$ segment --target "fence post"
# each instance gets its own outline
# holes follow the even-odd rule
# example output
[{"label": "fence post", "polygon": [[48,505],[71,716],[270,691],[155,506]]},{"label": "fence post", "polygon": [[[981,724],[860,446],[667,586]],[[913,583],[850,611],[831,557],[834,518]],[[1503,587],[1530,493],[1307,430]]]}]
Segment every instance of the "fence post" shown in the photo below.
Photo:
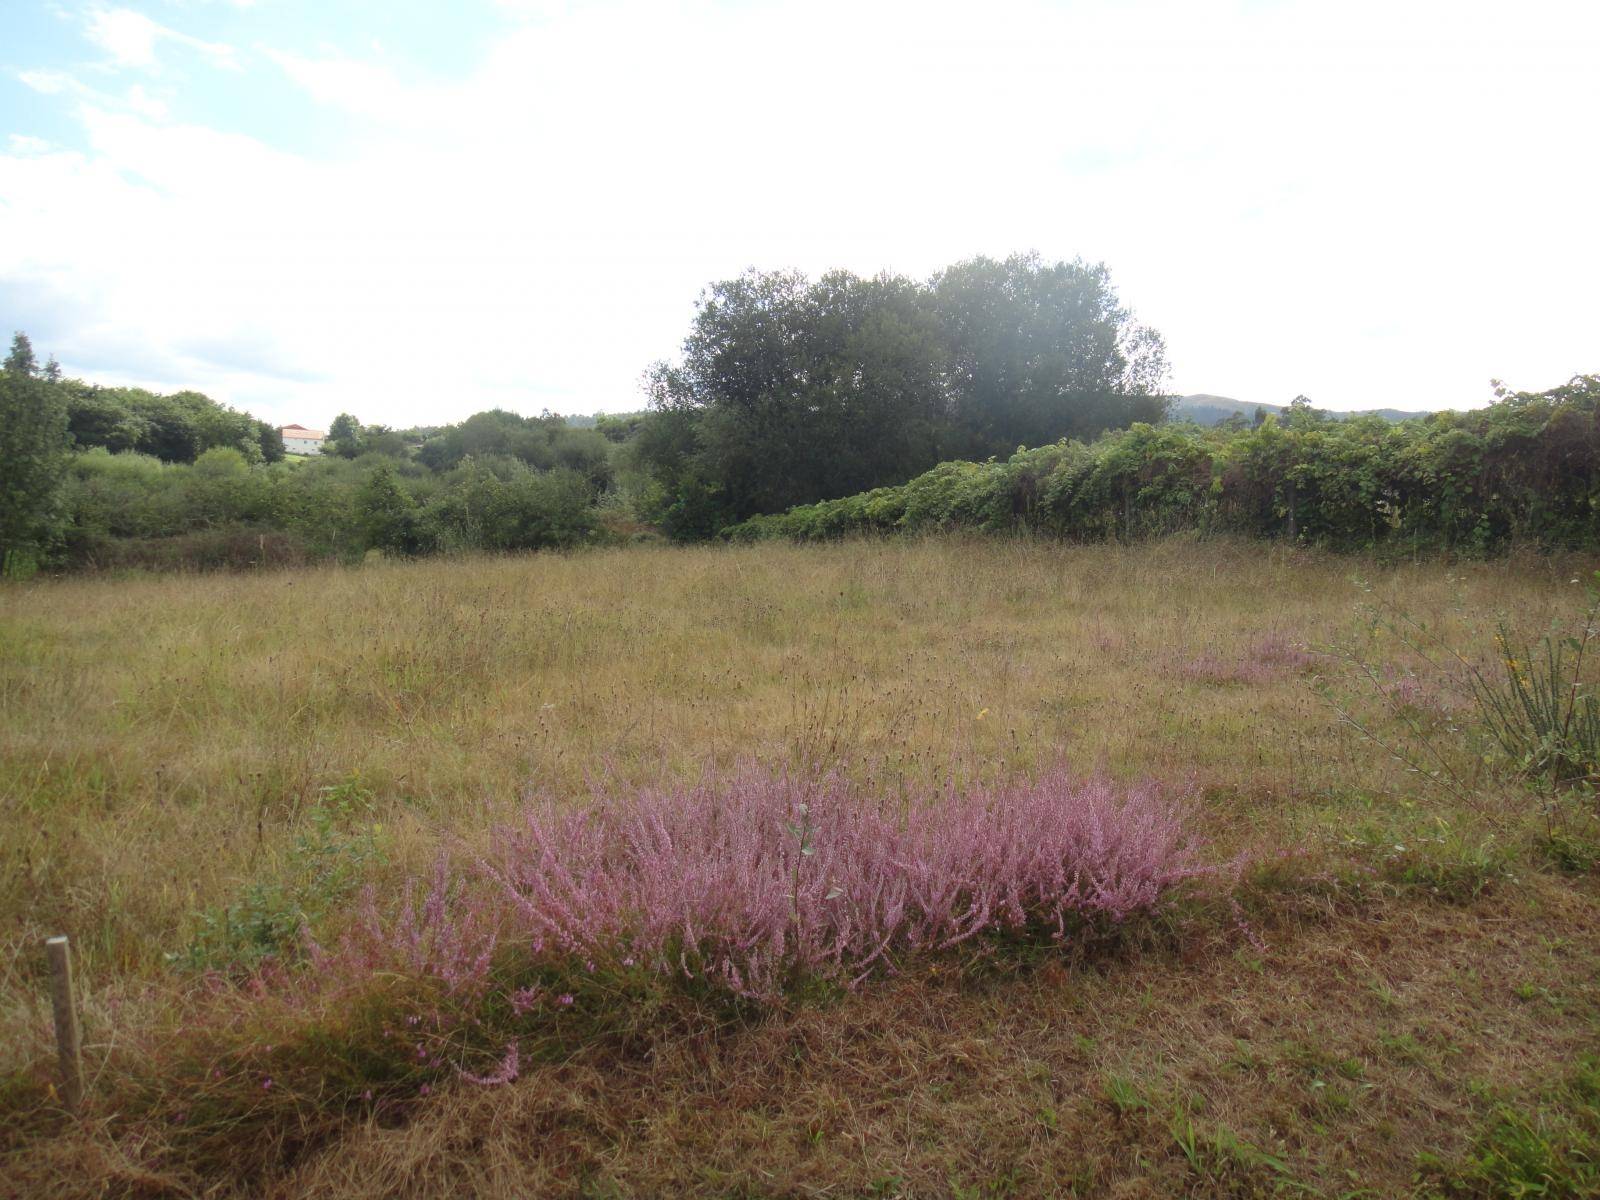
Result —
[{"label": "fence post", "polygon": [[84,1094],[80,1031],[72,980],[69,942],[67,936],[56,936],[46,941],[51,974],[52,1002],[62,1087],[62,1096],[68,1109],[76,1113],[80,1109]]}]

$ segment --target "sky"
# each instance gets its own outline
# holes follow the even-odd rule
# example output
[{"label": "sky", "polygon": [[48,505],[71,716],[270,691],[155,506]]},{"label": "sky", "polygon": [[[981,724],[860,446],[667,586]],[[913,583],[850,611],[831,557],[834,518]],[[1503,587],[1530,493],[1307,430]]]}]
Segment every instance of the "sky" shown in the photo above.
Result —
[{"label": "sky", "polygon": [[72,376],[168,391],[191,387],[270,420],[324,428],[338,411],[394,426],[451,422],[488,407],[578,413],[640,409],[647,365],[676,354],[705,285],[749,268],[927,275],[966,257],[1028,251],[1107,264],[1124,303],[1168,339],[1171,389],[1281,404],[1302,393],[1326,409],[1475,407],[1490,400],[1490,379],[1535,391],[1600,368],[1600,70],[1600,2],[1448,0],[1122,0],[1118,2],[563,0],[5,0],[0,5],[0,331],[24,330]]}]

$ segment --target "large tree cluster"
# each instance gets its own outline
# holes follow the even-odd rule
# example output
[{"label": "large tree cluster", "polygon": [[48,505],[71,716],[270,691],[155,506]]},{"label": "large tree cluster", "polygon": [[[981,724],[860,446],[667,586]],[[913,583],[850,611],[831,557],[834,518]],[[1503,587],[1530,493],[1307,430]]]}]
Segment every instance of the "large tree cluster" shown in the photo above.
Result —
[{"label": "large tree cluster", "polygon": [[1121,306],[1105,266],[1040,260],[1028,255],[963,261],[922,282],[888,274],[866,279],[840,270],[813,281],[793,272],[752,272],[713,285],[703,293],[679,363],[659,363],[646,377],[654,419],[636,432],[636,459],[655,479],[658,518],[678,536],[703,536],[732,520],[905,480],[943,460],[1008,455],[1016,449],[1161,419],[1168,403],[1159,390],[1166,368],[1163,340]]}]

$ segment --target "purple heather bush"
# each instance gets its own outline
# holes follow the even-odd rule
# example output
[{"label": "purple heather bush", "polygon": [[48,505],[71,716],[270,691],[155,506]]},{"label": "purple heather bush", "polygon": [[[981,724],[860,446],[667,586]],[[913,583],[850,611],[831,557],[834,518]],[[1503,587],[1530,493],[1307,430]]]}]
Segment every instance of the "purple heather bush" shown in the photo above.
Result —
[{"label": "purple heather bush", "polygon": [[581,810],[542,803],[528,810],[521,825],[501,832],[486,870],[512,911],[511,930],[534,953],[643,963],[663,972],[703,977],[744,996],[771,997],[798,976],[819,973],[859,978],[890,954],[947,948],[988,932],[1029,930],[1062,939],[1083,918],[1123,919],[1156,906],[1178,882],[1206,870],[1197,860],[1177,803],[1149,787],[1122,790],[1104,781],[1080,781],[1058,772],[1033,782],[884,803],[832,775],[821,780],[746,770],[730,778],[615,800],[603,797]]},{"label": "purple heather bush", "polygon": [[1445,676],[1443,682],[1435,678],[1426,678],[1413,674],[1397,672],[1379,684],[1379,690],[1393,705],[1439,716],[1451,717],[1469,708],[1470,684]]},{"label": "purple heather bush", "polygon": [[1280,632],[1272,632],[1256,640],[1245,653],[1237,658],[1224,658],[1210,651],[1176,664],[1175,673],[1184,678],[1215,685],[1234,684],[1256,685],[1308,670],[1318,660],[1305,647]]},{"label": "purple heather bush", "polygon": [[452,880],[440,865],[421,900],[409,891],[397,914],[384,918],[372,902],[343,947],[328,959],[358,972],[388,970],[435,979],[458,995],[486,988],[496,944],[518,966],[556,971],[651,970],[752,998],[769,1000],[808,975],[855,982],[903,954],[944,949],[987,935],[1010,934],[1065,941],[1084,924],[1115,924],[1159,907],[1184,880],[1211,873],[1187,822],[1188,792],[1049,773],[1033,780],[885,800],[836,775],[817,778],[747,769],[687,786],[596,797],[585,805],[534,800],[517,823],[498,830],[468,879]]},{"label": "purple heather bush", "polygon": [[407,882],[396,910],[384,911],[371,888],[363,893],[354,924],[334,953],[325,952],[307,937],[313,961],[322,972],[354,979],[378,972],[439,982],[447,995],[474,998],[485,990],[502,924],[498,907],[466,880],[454,876],[443,853],[436,860],[423,895],[419,897],[416,879]]}]

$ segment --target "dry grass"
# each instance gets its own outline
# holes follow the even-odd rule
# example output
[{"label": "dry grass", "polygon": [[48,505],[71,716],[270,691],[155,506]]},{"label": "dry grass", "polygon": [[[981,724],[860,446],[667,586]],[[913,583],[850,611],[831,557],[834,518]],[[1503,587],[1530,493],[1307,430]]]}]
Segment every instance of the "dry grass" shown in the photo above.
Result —
[{"label": "dry grass", "polygon": [[[1194,777],[1205,789],[1208,832],[1228,847],[1311,851],[1250,907],[1272,944],[1265,954],[1203,922],[1118,962],[948,981],[918,976],[743,1029],[665,1038],[642,1059],[596,1047],[507,1088],[450,1092],[398,1129],[363,1128],[277,1177],[212,1182],[290,1194],[664,1194],[1050,1194],[1075,1181],[1088,1194],[1269,1194],[1299,1182],[1328,1194],[1393,1195],[1411,1185],[1418,1150],[1458,1151],[1492,1088],[1528,1087],[1595,1035],[1597,936],[1592,882],[1542,873],[1523,855],[1515,795],[1487,792],[1487,815],[1433,794],[1340,721],[1282,646],[1358,639],[1376,661],[1401,655],[1360,629],[1361,579],[1462,645],[1481,645],[1500,612],[1533,630],[1574,605],[1571,564],[1528,558],[1473,565],[1380,565],[1259,545],[1174,541],[1132,548],[934,539],[816,547],[666,548],[229,576],[71,580],[0,589],[0,1077],[37,1070],[48,1046],[37,943],[48,933],[72,933],[89,993],[87,1024],[95,1061],[111,1061],[106,1043],[161,1024],[187,983],[164,959],[192,937],[197,913],[280,873],[321,789],[356,776],[372,794],[388,873],[415,868],[445,834],[471,839],[530,786],[578,796],[591,775],[654,781],[748,758],[836,764],[883,787],[1068,764],[1121,776]],[[196,1185],[161,1165],[162,1136],[107,1120],[17,1151],[17,1176],[42,1193],[54,1164],[85,1163],[82,1194]]]},{"label": "dry grass", "polygon": [[[1050,1195],[1068,1192],[1125,1197],[1304,1194],[1397,1196],[1412,1183],[1418,1145],[1459,1152],[1472,1133],[1472,1089],[1513,1091],[1539,1082],[1552,1065],[1593,1047],[1599,945],[1590,931],[1582,948],[1549,949],[1539,938],[1571,938],[1600,917],[1595,901],[1543,894],[1537,903],[1490,904],[1477,913],[1412,903],[1341,917],[1314,931],[1286,935],[1265,957],[1217,951],[1191,965],[1165,958],[1108,964],[1103,973],[1048,970],[976,984],[923,978],[887,985],[831,1011],[802,1011],[721,1039],[678,1039],[642,1063],[588,1055],[501,1092],[466,1093],[401,1129],[368,1128],[278,1183],[277,1194],[367,1196],[594,1194],[841,1195]],[[1204,1138],[1224,1129],[1260,1154],[1207,1151],[1197,1168],[1178,1143],[1185,1121]],[[1564,1011],[1513,997],[1518,983],[1559,995]]]}]

